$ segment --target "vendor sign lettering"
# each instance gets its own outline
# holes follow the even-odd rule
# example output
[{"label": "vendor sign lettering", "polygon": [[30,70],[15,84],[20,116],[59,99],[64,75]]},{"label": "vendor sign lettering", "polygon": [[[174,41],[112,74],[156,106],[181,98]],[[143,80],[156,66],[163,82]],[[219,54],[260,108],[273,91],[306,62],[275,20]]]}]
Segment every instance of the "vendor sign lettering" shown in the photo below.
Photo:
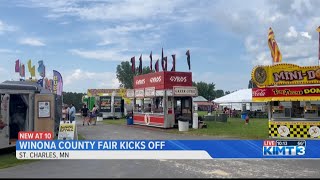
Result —
[{"label": "vendor sign lettering", "polygon": [[190,96],[197,96],[198,94],[197,88],[195,87],[174,87],[173,92],[175,97],[176,96],[185,96],[183,95]]},{"label": "vendor sign lettering", "polygon": [[252,74],[252,78],[254,82],[255,83],[256,83],[258,87],[263,87],[277,85],[292,85],[297,84],[301,85],[306,84],[319,84],[320,82],[320,66],[306,66],[302,67],[292,64],[275,64],[277,65],[263,66],[258,66],[253,69]]}]

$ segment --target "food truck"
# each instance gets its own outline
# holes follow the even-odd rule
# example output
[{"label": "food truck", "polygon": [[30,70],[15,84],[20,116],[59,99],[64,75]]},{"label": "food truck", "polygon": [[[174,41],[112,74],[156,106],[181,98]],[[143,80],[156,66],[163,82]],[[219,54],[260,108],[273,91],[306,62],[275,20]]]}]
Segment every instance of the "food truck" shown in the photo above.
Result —
[{"label": "food truck", "polygon": [[157,72],[135,76],[134,79],[134,90],[127,90],[127,98],[133,98],[133,120],[134,124],[166,128],[172,128],[177,126],[178,122],[178,118],[184,118],[188,120],[190,125],[192,124],[193,116],[193,97],[197,97],[198,93],[197,88],[192,86],[192,72],[187,72],[161,71],[163,72]]},{"label": "food truck", "polygon": [[297,65],[283,63],[279,64],[266,66],[258,66],[253,69],[252,76],[253,81],[257,84],[258,88],[253,88],[252,93],[252,98],[254,102],[265,102],[268,106],[269,130],[269,137],[274,138],[291,138],[295,139],[304,138],[320,138],[320,66],[305,66],[301,67]]},{"label": "food truck", "polygon": [[89,109],[92,110],[93,106],[94,105],[98,106],[100,114],[101,112],[104,119],[105,118],[122,118],[124,114],[124,101],[122,97],[122,93],[121,89],[88,89],[88,91],[86,96],[83,101],[87,104]]},{"label": "food truck", "polygon": [[62,116],[62,98],[34,82],[22,81],[6,81],[0,84],[0,101],[1,105],[0,110],[0,149],[15,146],[15,143],[18,138],[18,131],[41,131],[52,132],[57,137],[58,135],[60,120]]}]

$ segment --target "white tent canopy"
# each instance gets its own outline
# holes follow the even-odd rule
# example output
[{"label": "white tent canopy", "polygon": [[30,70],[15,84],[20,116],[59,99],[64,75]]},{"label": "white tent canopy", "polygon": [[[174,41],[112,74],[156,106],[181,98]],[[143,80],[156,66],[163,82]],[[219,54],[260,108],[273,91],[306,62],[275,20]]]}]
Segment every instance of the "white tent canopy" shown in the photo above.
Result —
[{"label": "white tent canopy", "polygon": [[221,104],[228,103],[251,103],[252,101],[252,89],[241,89],[239,90],[234,92],[219,98],[218,98],[212,101],[215,103]]},{"label": "white tent canopy", "polygon": [[234,92],[219,98],[218,98],[212,101],[220,105],[218,106],[222,106],[238,110],[242,110],[243,105],[245,104],[246,108],[246,109],[255,110],[263,110],[264,112],[264,103],[252,103],[252,89],[241,89],[239,90]]}]

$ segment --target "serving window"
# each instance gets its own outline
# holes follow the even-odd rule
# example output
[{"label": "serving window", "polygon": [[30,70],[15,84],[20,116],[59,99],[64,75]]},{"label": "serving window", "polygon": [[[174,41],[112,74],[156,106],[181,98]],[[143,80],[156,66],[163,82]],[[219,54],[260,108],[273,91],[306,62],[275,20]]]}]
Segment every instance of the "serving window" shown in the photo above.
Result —
[{"label": "serving window", "polygon": [[320,118],[320,112],[319,110],[320,106],[320,102],[302,101],[283,102],[279,101],[276,101],[271,103],[272,109],[272,118],[275,119],[282,119],[289,118],[293,119],[306,120],[314,118]]},{"label": "serving window", "polygon": [[145,113],[162,113],[164,112],[163,107],[163,102],[164,98],[162,97],[156,97],[152,98],[136,98],[135,101],[135,105],[134,112]]}]

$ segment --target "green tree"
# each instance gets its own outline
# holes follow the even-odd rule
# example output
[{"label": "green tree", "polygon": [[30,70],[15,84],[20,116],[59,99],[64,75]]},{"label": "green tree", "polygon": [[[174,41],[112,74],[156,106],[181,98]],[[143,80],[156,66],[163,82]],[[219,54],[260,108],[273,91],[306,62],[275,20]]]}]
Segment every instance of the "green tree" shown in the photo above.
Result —
[{"label": "green tree", "polygon": [[[133,77],[137,75],[139,75],[139,68],[137,67],[136,66],[135,73],[133,73],[131,67],[131,63],[128,61],[123,61],[122,63],[117,66],[116,70],[116,74],[117,78],[122,86],[127,89],[132,89],[133,87]],[[150,67],[148,66],[144,66],[142,70],[142,74],[146,74],[151,72]],[[152,72],[154,72],[153,70]]]},{"label": "green tree", "polygon": [[216,97],[214,98],[218,98],[224,96],[224,91],[222,90],[217,90],[215,91]]},{"label": "green tree", "polygon": [[226,90],[225,95],[230,94],[230,91],[227,91]]},{"label": "green tree", "polygon": [[82,97],[86,94],[84,93],[68,92],[63,92],[63,103],[68,105],[73,104],[74,104],[75,107],[78,112],[82,107]]},{"label": "green tree", "polygon": [[215,94],[215,84],[211,83],[208,83],[201,81],[196,83],[194,82],[193,81],[193,85],[197,87],[198,91],[198,95],[201,96],[202,96],[207,99],[210,100],[214,99],[216,95]]}]

